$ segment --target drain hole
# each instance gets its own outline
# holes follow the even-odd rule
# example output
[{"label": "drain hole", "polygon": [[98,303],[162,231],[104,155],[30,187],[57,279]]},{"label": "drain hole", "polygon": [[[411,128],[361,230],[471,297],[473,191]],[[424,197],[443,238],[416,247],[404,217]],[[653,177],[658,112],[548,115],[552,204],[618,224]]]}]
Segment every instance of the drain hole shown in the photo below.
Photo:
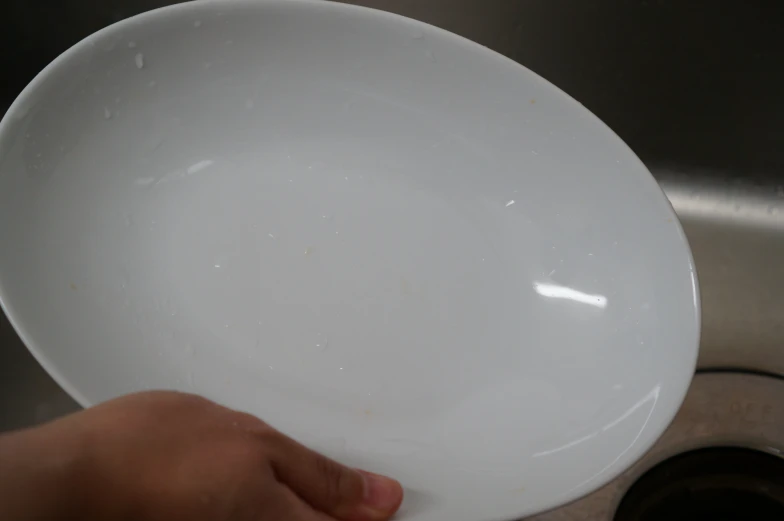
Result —
[{"label": "drain hole", "polygon": [[784,459],[754,450],[735,448],[708,448],[685,453],[666,460],[645,473],[628,491],[621,502],[614,517],[614,521],[784,521]]}]

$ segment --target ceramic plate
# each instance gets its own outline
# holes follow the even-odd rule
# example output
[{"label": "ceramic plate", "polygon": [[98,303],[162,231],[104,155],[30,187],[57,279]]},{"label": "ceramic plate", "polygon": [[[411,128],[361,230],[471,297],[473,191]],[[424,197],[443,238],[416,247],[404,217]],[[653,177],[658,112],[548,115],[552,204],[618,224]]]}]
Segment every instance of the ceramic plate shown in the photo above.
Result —
[{"label": "ceramic plate", "polygon": [[576,498],[606,483],[642,455],[663,431],[682,402],[695,365],[699,332],[698,287],[689,248],[673,211],[649,172],[617,136],[582,106],[527,69],[483,47],[433,27],[379,11],[316,1],[221,1],[177,5],[135,17],[94,34],[62,55],[33,81],[7,113],[0,128],[0,291],[5,311],[36,358],[84,406],[141,389],[168,388],[195,392],[259,416],[291,435],[343,462],[398,477],[408,490],[401,518],[410,521],[486,521],[532,514]]}]

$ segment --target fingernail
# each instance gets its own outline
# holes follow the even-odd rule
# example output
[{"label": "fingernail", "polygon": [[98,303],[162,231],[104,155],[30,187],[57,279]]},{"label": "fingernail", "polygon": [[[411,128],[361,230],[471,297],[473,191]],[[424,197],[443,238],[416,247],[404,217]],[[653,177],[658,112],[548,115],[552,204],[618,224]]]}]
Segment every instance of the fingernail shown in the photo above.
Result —
[{"label": "fingernail", "polygon": [[397,510],[402,501],[403,495],[403,491],[401,485],[396,481],[390,478],[364,471],[360,471],[365,480],[365,493],[363,505],[366,508],[376,512],[379,518],[385,518]]}]

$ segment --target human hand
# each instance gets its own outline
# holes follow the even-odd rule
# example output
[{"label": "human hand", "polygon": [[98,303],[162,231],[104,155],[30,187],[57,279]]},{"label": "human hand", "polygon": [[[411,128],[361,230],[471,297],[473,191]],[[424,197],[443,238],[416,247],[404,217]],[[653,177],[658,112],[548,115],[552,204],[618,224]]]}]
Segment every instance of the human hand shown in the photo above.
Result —
[{"label": "human hand", "polygon": [[39,457],[55,449],[64,483],[42,489],[67,490],[67,508],[58,508],[76,518],[98,520],[168,521],[180,519],[194,521],[386,521],[397,510],[402,500],[402,488],[395,480],[348,468],[310,450],[280,433],[253,416],[228,409],[198,396],[172,392],[145,392],[115,399],[44,426],[17,435],[18,451],[34,453]]}]

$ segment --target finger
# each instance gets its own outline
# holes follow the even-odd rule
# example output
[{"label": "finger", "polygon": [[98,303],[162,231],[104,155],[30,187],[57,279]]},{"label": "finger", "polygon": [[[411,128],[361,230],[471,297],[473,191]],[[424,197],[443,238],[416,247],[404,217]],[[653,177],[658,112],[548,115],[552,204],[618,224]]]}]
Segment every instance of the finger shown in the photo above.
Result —
[{"label": "finger", "polygon": [[343,521],[384,521],[390,518],[398,509],[402,501],[403,493],[402,488],[398,482],[390,478],[346,467],[303,446],[290,438],[280,435],[275,440],[271,458],[272,465],[280,481],[285,484],[314,508]]},{"label": "finger", "polygon": [[286,485],[278,484],[279,489],[274,492],[275,499],[272,505],[264,511],[258,521],[269,521],[270,519],[284,521],[337,521],[328,515],[315,509],[305,502],[290,489]]}]

